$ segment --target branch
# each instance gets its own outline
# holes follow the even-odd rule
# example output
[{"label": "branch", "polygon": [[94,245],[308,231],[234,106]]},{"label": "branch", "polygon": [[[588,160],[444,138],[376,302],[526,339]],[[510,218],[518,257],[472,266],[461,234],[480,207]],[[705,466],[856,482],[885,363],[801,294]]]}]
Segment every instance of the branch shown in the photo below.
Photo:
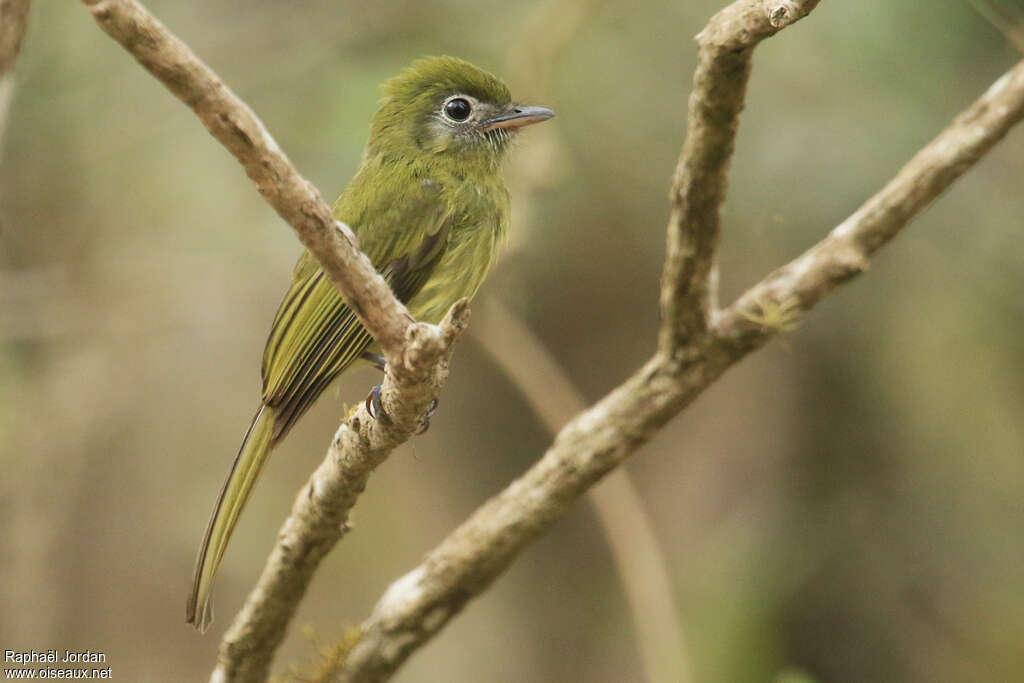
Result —
[{"label": "branch", "polygon": [[670,194],[671,210],[667,235],[667,256],[663,272],[660,305],[663,325],[659,337],[659,347],[663,353],[683,347],[688,341],[704,334],[717,304],[715,299],[714,256],[720,234],[720,209],[725,196],[728,171],[750,71],[753,49],[757,44],[810,13],[820,0],[739,0],[717,13],[697,36],[698,57],[689,104],[687,133],[678,164],[673,175]]},{"label": "branch", "polygon": [[28,15],[30,6],[30,0],[0,0],[0,142],[2,142],[5,128],[8,108],[13,95],[14,83],[14,67],[27,26]]},{"label": "branch", "polygon": [[[384,461],[393,449],[408,438],[407,431],[392,428],[367,416],[361,405],[359,410],[339,427],[325,458],[296,497],[289,515],[278,534],[274,547],[255,586],[222,639],[218,664],[211,677],[211,682],[265,680],[274,654],[320,562],[348,531],[348,516],[372,471]],[[449,352],[440,362],[445,376],[452,342],[465,326],[469,307],[463,304],[452,308],[441,325]],[[428,402],[436,393],[436,387],[427,383],[419,400]]]},{"label": "branch", "polygon": [[694,338],[679,353],[660,350],[634,375],[564,427],[539,462],[497,496],[488,501],[429,554],[419,566],[393,583],[361,626],[362,636],[350,653],[338,680],[348,683],[385,681],[412,653],[435,635],[469,600],[484,591],[527,544],[550,528],[586,490],[623,462],[730,367],[772,337],[779,329],[751,323],[748,313],[770,301],[795,301],[805,312],[830,291],[864,270],[869,257],[996,144],[1024,115],[1024,61],[1001,78],[981,98],[908,163],[890,183],[822,241],[748,291],[716,320],[705,338]]},{"label": "branch", "polygon": [[[646,681],[688,683],[693,678],[678,606],[670,580],[668,567],[641,497],[628,472],[621,468],[590,492],[589,498],[607,543],[634,624],[633,637],[637,645]],[[493,296],[476,306],[473,335],[521,393],[553,436],[577,413],[585,409],[585,401],[562,367],[528,326]],[[509,82],[520,85],[513,91],[528,90],[542,100],[551,99],[552,70],[595,8],[594,0],[558,0],[539,5],[510,44],[505,69]],[[531,141],[528,155],[522,149],[506,172],[518,219],[513,242],[505,248],[505,257],[518,246],[527,242],[534,227],[534,195],[556,183],[556,160],[564,154],[556,120]]]},{"label": "branch", "polygon": [[[713,316],[713,258],[719,230],[718,214],[753,45],[812,10],[817,0],[740,0],[719,14],[699,37],[701,57],[691,104],[691,125],[673,184],[673,208],[662,297],[663,326],[656,355],[625,383],[564,426],[543,458],[516,482],[486,504],[427,556],[424,563],[391,586],[364,624],[341,677],[345,681],[382,681],[506,568],[522,548],[558,520],[581,494],[624,460],[738,360],[767,341],[778,330],[751,322],[751,312],[770,303],[794,302],[807,311],[828,291],[864,270],[869,257],[991,147],[1024,115],[1024,65],[1016,67],[915,159],[886,188],[811,250],[758,285],[720,315]],[[348,512],[372,468],[415,429],[421,411],[444,380],[452,344],[466,322],[465,302],[454,307],[440,327],[414,323],[356,247],[350,230],[335,221],[314,188],[297,174],[259,121],[206,66],[133,0],[85,0],[101,26],[195,111],[210,131],[239,159],[264,196],[292,226],[381,345],[390,363],[382,398],[394,425],[372,422],[360,407],[339,430],[327,457],[297,500],[259,583],[225,638],[214,680],[263,680],[273,652],[318,562],[344,533]]]},{"label": "branch", "polygon": [[970,107],[957,116],[946,129],[912,158],[882,190],[866,202],[815,246],[747,291],[720,316],[715,325],[717,339],[744,353],[764,343],[772,334],[770,329],[750,323],[750,315],[769,305],[791,305],[807,311],[828,292],[865,270],[870,256],[894,237],[900,230],[997,144],[1024,115],[1024,64],[1023,60],[999,79]]},{"label": "branch", "polygon": [[375,421],[360,405],[339,429],[326,456],[296,500],[256,587],[222,641],[219,661],[213,680],[264,680],[272,657],[318,563],[346,532],[348,514],[365,485],[370,472],[420,427],[420,418],[445,381],[453,344],[468,320],[468,303],[456,302],[439,326],[415,322],[357,246],[350,228],[335,220],[316,189],[298,173],[255,114],[184,44],[134,0],[83,0],[100,26],[196,114],[213,136],[235,156],[266,200],[289,223],[385,353],[387,369],[380,399],[391,421]]},{"label": "branch", "polygon": [[262,123],[241,99],[179,39],[135,0],[83,0],[102,29],[135,57],[137,61],[195,113],[212,135],[234,155],[265,199],[294,230],[302,242],[316,258],[369,332],[382,347],[389,361],[401,361],[406,334],[411,318],[366,256],[359,251],[356,238],[348,227],[336,220],[314,186],[299,174]]}]

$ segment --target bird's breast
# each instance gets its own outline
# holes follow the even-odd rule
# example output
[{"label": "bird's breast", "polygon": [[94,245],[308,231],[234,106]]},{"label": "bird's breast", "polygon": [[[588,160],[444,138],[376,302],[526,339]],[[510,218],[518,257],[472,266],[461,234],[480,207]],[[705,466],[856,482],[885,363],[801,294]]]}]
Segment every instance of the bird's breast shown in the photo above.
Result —
[{"label": "bird's breast", "polygon": [[452,205],[458,207],[452,214],[448,238],[444,252],[424,286],[408,303],[409,311],[419,320],[437,324],[453,303],[461,298],[473,298],[497,257],[498,251],[506,236],[509,220],[509,205],[507,189],[499,182],[461,182],[453,187]]}]

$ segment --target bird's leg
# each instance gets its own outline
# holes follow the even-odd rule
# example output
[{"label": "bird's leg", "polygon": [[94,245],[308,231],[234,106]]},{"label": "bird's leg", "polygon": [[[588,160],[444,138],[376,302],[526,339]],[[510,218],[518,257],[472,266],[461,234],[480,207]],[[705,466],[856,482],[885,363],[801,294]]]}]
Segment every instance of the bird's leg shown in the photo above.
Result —
[{"label": "bird's leg", "polygon": [[[387,424],[392,421],[384,410],[381,401],[381,385],[377,384],[372,389],[366,400],[366,408],[373,419],[378,419]],[[385,371],[386,362],[383,356],[364,350],[360,355],[361,359],[370,363],[381,372]],[[431,418],[437,409],[438,401],[436,398],[431,401],[416,433],[417,435],[425,433],[429,427]]]},{"label": "bird's leg", "polygon": [[386,363],[385,358],[381,355],[367,351],[363,351],[360,355],[360,358],[369,362],[380,371],[384,373]]}]

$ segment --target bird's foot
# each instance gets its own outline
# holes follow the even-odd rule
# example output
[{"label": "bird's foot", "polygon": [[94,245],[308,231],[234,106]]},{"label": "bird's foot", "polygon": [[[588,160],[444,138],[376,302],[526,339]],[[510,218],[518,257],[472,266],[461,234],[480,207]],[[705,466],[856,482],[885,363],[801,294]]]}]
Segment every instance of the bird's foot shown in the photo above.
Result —
[{"label": "bird's foot", "polygon": [[[383,407],[381,400],[381,385],[377,384],[371,390],[365,401],[365,406],[367,411],[373,419],[377,420],[385,424],[392,424],[391,418],[387,414]],[[421,419],[416,435],[424,434],[429,428],[430,424],[430,420],[436,411],[438,404],[438,399],[434,398],[430,403],[425,414]]]}]

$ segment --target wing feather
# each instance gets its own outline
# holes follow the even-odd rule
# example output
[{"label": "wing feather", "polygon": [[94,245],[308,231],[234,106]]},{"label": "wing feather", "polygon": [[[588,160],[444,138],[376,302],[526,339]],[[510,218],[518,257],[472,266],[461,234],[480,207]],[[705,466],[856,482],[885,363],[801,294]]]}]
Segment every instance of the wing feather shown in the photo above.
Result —
[{"label": "wing feather", "polygon": [[[265,348],[262,369],[264,404],[274,409],[276,416],[272,441],[277,443],[337,376],[357,359],[373,340],[312,257],[305,251],[295,269],[292,284],[279,308]],[[362,246],[401,301],[406,302],[422,289],[443,254],[450,230],[451,216],[444,209],[439,186],[435,183],[420,183],[417,191],[397,198],[377,222],[355,225]],[[343,200],[335,210],[345,215]]]}]

